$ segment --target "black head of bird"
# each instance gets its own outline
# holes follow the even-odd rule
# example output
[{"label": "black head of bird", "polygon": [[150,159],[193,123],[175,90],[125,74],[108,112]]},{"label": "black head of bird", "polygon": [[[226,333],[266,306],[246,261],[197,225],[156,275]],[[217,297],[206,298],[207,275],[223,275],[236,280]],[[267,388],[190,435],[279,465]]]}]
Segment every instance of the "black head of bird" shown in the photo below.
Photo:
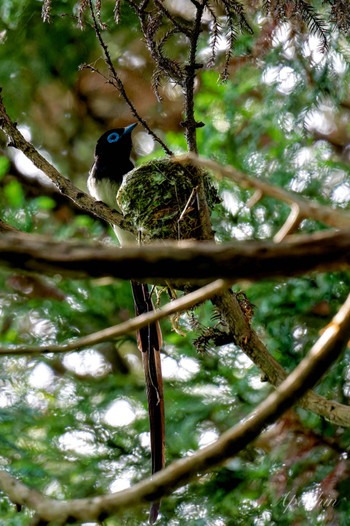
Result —
[{"label": "black head of bird", "polygon": [[116,195],[123,180],[123,176],[133,169],[134,165],[130,158],[132,147],[131,133],[138,123],[134,123],[124,128],[115,128],[107,131],[98,139],[95,150],[95,161],[91,169],[87,183],[89,192],[96,199],[104,202],[113,208],[116,208]]}]

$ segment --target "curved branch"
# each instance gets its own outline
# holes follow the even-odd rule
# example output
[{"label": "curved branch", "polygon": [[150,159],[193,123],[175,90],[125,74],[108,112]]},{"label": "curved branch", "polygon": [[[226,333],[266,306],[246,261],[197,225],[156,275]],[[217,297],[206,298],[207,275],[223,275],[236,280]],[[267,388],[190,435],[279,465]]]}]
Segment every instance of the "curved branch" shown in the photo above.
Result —
[{"label": "curved branch", "polygon": [[350,213],[348,212],[337,210],[327,206],[321,205],[315,202],[311,202],[304,199],[297,194],[272,185],[264,180],[255,178],[247,175],[230,166],[226,167],[212,160],[190,153],[184,155],[175,157],[173,161],[185,163],[189,161],[195,165],[209,169],[221,177],[227,177],[239,185],[244,188],[252,188],[260,191],[264,194],[284,202],[291,206],[297,205],[299,209],[300,218],[310,218],[321,222],[333,227],[342,228],[346,228],[350,226]]},{"label": "curved branch", "polygon": [[295,202],[291,206],[291,210],[289,215],[287,219],[283,225],[278,232],[274,235],[273,240],[275,243],[279,243],[283,241],[286,237],[292,234],[297,230],[301,223],[304,218],[303,217],[300,212],[299,206]]},{"label": "curved branch", "polygon": [[309,353],[281,385],[272,393],[242,422],[222,434],[218,440],[188,457],[175,462],[160,472],[128,489],[114,494],[90,498],[61,501],[51,499],[19,482],[5,471],[0,471],[0,487],[14,503],[27,506],[34,510],[42,521],[54,521],[59,524],[75,521],[79,522],[101,520],[129,508],[156,500],[171,493],[176,487],[183,486],[195,477],[221,464],[244,448],[259,435],[266,425],[270,424],[276,420],[318,381],[332,363],[340,356],[350,337],[350,295],[346,301],[322,335],[312,348]]}]

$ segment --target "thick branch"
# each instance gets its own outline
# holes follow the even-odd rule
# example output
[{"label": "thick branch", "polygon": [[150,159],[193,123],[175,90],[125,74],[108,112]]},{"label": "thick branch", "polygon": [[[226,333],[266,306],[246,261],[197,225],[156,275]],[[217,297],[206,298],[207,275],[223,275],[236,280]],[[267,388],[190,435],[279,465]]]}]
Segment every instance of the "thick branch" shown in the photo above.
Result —
[{"label": "thick branch", "polygon": [[[225,291],[221,296],[214,297],[212,301],[220,310],[221,314],[226,321],[232,341],[244,352],[263,373],[264,379],[276,387],[282,383],[287,377],[287,373],[283,368],[269,353],[265,345],[259,338],[255,331],[251,327],[235,295]],[[324,418],[332,423],[346,427],[350,427],[350,407],[344,405],[324,398],[316,393],[308,391],[299,402],[301,406]]]},{"label": "thick branch", "polygon": [[219,278],[238,280],[245,279],[256,280],[269,277],[293,276],[313,271],[341,270],[350,266],[350,232],[346,230],[337,232],[322,232],[310,235],[292,237],[282,243],[250,241],[238,241],[222,245],[206,242],[171,242],[142,246],[134,246],[119,248],[100,245],[87,246],[80,243],[56,241],[40,236],[9,232],[0,235],[0,264],[30,271],[37,271],[52,274],[59,272],[68,276],[79,278],[88,276],[93,277],[112,276],[117,278],[141,280],[162,283],[166,280],[196,283],[203,283]]},{"label": "thick branch", "polygon": [[54,521],[59,524],[75,521],[90,521],[101,520],[127,509],[159,498],[172,492],[176,487],[183,486],[199,474],[221,464],[244,448],[259,435],[266,425],[271,424],[290,407],[310,388],[318,381],[328,368],[340,355],[350,337],[350,296],[309,353],[283,383],[242,422],[224,433],[216,442],[198,451],[191,456],[175,462],[149,479],[139,483],[131,488],[114,494],[85,499],[77,499],[69,501],[59,501],[49,498],[19,482],[4,471],[0,472],[0,487],[14,503],[27,506],[34,510],[42,521]]}]

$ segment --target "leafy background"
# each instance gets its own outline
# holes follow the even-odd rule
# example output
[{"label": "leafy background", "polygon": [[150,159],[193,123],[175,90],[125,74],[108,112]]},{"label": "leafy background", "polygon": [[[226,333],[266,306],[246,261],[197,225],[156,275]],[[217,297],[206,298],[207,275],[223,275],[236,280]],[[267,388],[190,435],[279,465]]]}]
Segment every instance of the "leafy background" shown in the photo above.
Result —
[{"label": "leafy background", "polygon": [[[246,4],[253,33],[239,33],[232,52],[227,83],[219,81],[224,59],[224,38],[214,67],[200,73],[196,93],[196,117],[206,125],[197,132],[200,153],[319,202],[346,209],[350,199],[349,166],[349,39],[331,26],[329,52],[319,51],[320,41],[306,29],[295,35],[287,24],[273,24],[256,1]],[[146,402],[140,361],[134,338],[128,337],[68,355],[1,357],[0,423],[1,465],[29,485],[57,498],[80,498],[117,490],[149,475],[150,459]],[[97,137],[111,126],[129,124],[132,118],[122,98],[100,76],[80,67],[84,62],[104,68],[100,49],[89,23],[82,30],[76,20],[77,6],[68,0],[52,2],[51,23],[42,23],[40,2],[32,0],[2,0],[0,8],[0,82],[8,111],[35,145],[68,177],[84,191]],[[304,410],[294,409],[265,431],[257,441],[225,465],[163,500],[161,523],[201,525],[347,524],[349,512],[349,430],[337,427]],[[272,389],[261,380],[259,370],[233,345],[210,349],[199,355],[192,344],[198,333],[191,328],[190,313],[180,319],[184,337],[173,331],[169,321],[162,324],[166,342],[163,361],[165,383],[167,463],[203,446],[246,416]],[[110,280],[78,280],[22,274],[13,269],[0,269],[0,344],[50,344],[95,331],[127,319],[133,312],[129,284]],[[253,325],[282,366],[292,371],[348,295],[350,280],[348,271],[238,285],[256,307]],[[18,152],[6,147],[6,138],[0,133],[0,204],[3,220],[24,231],[50,235],[56,239],[80,239],[113,243],[111,229],[73,207]],[[143,42],[135,16],[123,2],[120,25],[114,24],[112,3],[103,3],[102,18],[109,30],[103,33],[120,74],[140,113],[176,153],[186,149],[182,127],[182,93],[170,81],[162,84],[163,103],[158,103],[152,90],[153,64]],[[226,181],[217,183],[223,204],[213,209],[213,222],[218,240],[272,238],[290,213],[286,205],[265,196],[253,209],[246,205],[252,193]],[[346,404],[349,397],[349,356],[347,352],[316,389],[324,396]],[[16,509],[3,494],[0,498],[1,522],[21,526],[30,523],[31,511]],[[141,129],[135,135],[135,149],[138,161],[164,155]],[[107,525],[147,523],[145,509],[106,520]],[[195,312],[204,327],[215,323],[209,303]],[[203,61],[210,58],[208,27],[203,33],[199,55]],[[300,231],[311,232],[325,227],[311,220],[304,220]],[[174,43],[173,54],[180,57],[184,51],[183,42]],[[186,16],[187,2],[178,2],[179,16]],[[263,35],[272,35],[271,44],[263,46]],[[322,2],[313,3],[326,10]]]}]

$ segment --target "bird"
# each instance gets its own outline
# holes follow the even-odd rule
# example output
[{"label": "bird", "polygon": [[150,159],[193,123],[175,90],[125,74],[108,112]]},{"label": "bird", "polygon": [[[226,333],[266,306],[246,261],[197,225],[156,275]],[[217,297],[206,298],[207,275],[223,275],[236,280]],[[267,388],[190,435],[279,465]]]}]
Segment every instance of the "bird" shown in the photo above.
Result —
[{"label": "bird", "polygon": [[[98,140],[95,149],[95,160],[88,177],[87,186],[90,195],[99,201],[102,201],[113,209],[120,210],[117,204],[116,197],[119,189],[123,181],[124,176],[134,168],[134,164],[130,158],[132,149],[132,144],[131,133],[138,123],[133,123],[124,128],[118,128],[112,129],[104,133]],[[131,233],[122,229],[117,225],[113,225],[113,229],[118,239],[121,246],[128,244],[135,244],[136,240],[135,236]]]},{"label": "bird", "polygon": [[[131,159],[132,143],[131,133],[138,124],[133,123],[125,127],[114,128],[103,133],[96,143],[94,161],[87,180],[87,187],[91,196],[120,212],[116,199],[119,188],[123,181],[125,175],[133,169],[134,165]],[[137,337],[138,346],[141,352],[145,378],[150,427],[152,474],[164,468],[165,462],[165,434],[163,388],[160,352],[162,345],[162,333],[158,322],[149,325],[139,330]],[[135,312],[138,315],[154,310],[154,308],[147,284],[131,281]],[[137,243],[136,236],[116,225],[112,225],[121,247]],[[154,523],[159,513],[160,501],[151,503],[149,519],[150,524]]]}]

